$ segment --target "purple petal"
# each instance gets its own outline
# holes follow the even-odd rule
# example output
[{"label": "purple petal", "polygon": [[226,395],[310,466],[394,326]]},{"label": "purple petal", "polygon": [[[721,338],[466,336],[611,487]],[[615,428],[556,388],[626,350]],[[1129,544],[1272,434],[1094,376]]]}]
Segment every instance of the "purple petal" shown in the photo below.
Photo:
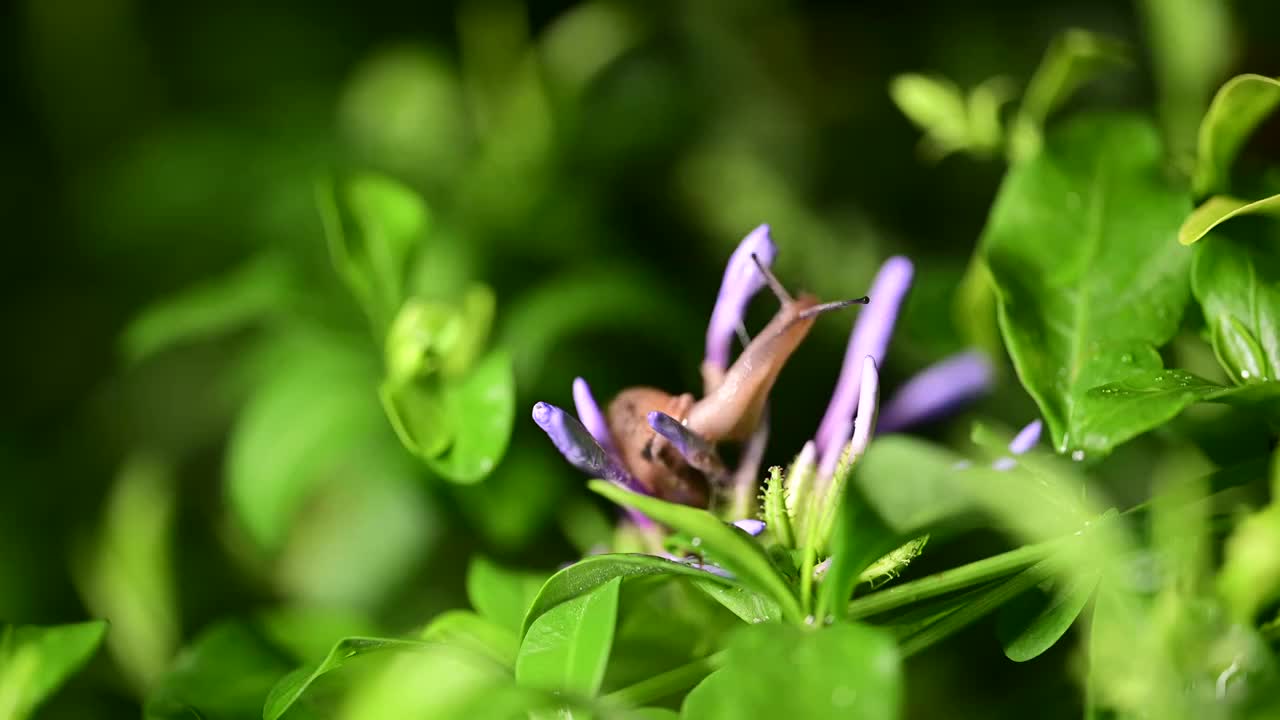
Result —
[{"label": "purple petal", "polygon": [[997,471],[1003,472],[1011,470],[1017,465],[1016,461],[1012,458],[1008,457],[1000,457],[992,463],[992,468]]},{"label": "purple petal", "polygon": [[855,322],[838,383],[815,438],[820,451],[827,449],[834,440],[840,425],[852,417],[859,392],[863,358],[871,356],[878,365],[882,364],[902,302],[911,285],[914,271],[911,261],[901,256],[894,256],[885,261],[876,276],[869,294],[871,302],[859,314]]},{"label": "purple petal", "polygon": [[1015,437],[1008,446],[1009,451],[1015,455],[1021,455],[1031,450],[1038,442],[1040,438],[1043,426],[1042,421],[1038,419],[1025,426]]},{"label": "purple petal", "polygon": [[865,453],[876,426],[876,418],[878,409],[879,379],[875,360],[870,355],[864,358],[860,382],[859,399],[854,425],[854,429],[851,445],[853,455],[860,456]]},{"label": "purple petal", "polygon": [[642,486],[615,462],[579,421],[561,409],[548,403],[539,402],[533,407],[532,417],[550,438],[555,446],[572,466],[590,475],[603,478],[636,492],[644,492]]},{"label": "purple petal", "polygon": [[654,431],[669,441],[693,468],[723,480],[725,469],[712,445],[673,417],[658,411],[651,411],[647,416],[648,423]]},{"label": "purple petal", "polygon": [[759,536],[764,530],[766,525],[763,521],[756,519],[744,519],[733,522],[732,524],[752,536]]},{"label": "purple petal", "polygon": [[579,377],[573,381],[572,390],[575,405],[580,421],[595,440],[615,461],[619,456],[613,444],[606,417],[595,401],[588,384],[583,378]]},{"label": "purple petal", "polygon": [[776,248],[771,238],[769,225],[765,224],[756,228],[743,239],[728,261],[706,336],[706,363],[723,370],[728,368],[731,344],[750,300],[765,284],[765,280],[752,260],[750,255],[755,254],[761,264],[767,267],[771,265],[776,254]]},{"label": "purple petal", "polygon": [[992,363],[984,353],[975,350],[952,355],[926,368],[907,381],[890,399],[879,419],[880,433],[896,432],[943,415],[989,391],[994,381],[994,369]]}]

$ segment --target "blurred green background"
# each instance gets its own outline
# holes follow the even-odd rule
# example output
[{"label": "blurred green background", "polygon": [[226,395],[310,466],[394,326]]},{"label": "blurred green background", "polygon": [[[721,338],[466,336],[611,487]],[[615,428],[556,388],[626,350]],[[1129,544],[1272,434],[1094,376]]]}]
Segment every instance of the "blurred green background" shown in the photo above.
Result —
[{"label": "blurred green background", "polygon": [[[586,376],[601,401],[630,384],[696,389],[703,334],[727,253],[757,223],[772,223],[783,281],[830,298],[861,295],[882,258],[904,252],[916,262],[918,278],[883,375],[889,389],[923,366],[975,341],[955,318],[953,299],[1005,165],[975,152],[931,159],[887,92],[891,78],[903,72],[942,73],[966,89],[1000,75],[1017,94],[1055,36],[1073,26],[1111,35],[1129,44],[1133,65],[1087,87],[1072,103],[1150,109],[1181,101],[1196,120],[1215,86],[1235,72],[1276,73],[1280,7],[1266,0],[1219,4],[1188,2],[713,2],[165,3],[134,0],[28,1],[6,5],[2,202],[10,250],[4,266],[5,405],[0,455],[0,619],[31,624],[110,617],[109,650],[44,712],[46,717],[131,716],[179,646],[216,620],[235,616],[398,633],[464,601],[463,570],[475,552],[518,566],[549,569],[578,555],[590,507],[579,478],[527,418],[537,399],[569,407],[571,379]],[[382,342],[331,266],[317,202],[317,184],[369,170],[390,175],[421,193],[430,215],[406,281],[422,297],[456,300],[470,283],[486,283],[497,296],[493,342],[512,351],[517,387],[514,435],[504,460],[482,484],[446,484],[400,445],[378,403]],[[1017,667],[980,626],[907,665],[909,708],[916,717],[1014,714],[1024,694],[1060,699],[1062,716],[1077,716],[1069,646]],[[841,363],[850,317],[823,320],[777,383],[769,463],[784,463],[815,429]],[[972,412],[1018,425],[1035,412],[1007,371],[994,395]],[[966,555],[1000,549],[999,536],[977,534]],[[1263,156],[1280,156],[1275,127],[1255,141]],[[965,422],[924,429],[938,438],[964,437]],[[750,326],[765,322],[770,309],[758,303]]]}]

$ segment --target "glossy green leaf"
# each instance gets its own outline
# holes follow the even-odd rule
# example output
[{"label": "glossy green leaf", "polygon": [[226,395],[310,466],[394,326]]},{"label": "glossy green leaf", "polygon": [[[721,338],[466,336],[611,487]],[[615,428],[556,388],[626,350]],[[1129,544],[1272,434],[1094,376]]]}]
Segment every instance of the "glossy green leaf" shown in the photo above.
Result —
[{"label": "glossy green leaf", "polygon": [[173,665],[147,696],[143,714],[147,720],[255,720],[262,717],[263,703],[272,688],[293,666],[292,662],[243,624],[226,621],[203,632],[187,647],[181,651]]},{"label": "glossy green leaf", "polygon": [[1280,253],[1271,241],[1248,241],[1223,232],[1195,248],[1192,270],[1192,288],[1203,309],[1212,342],[1220,363],[1237,384],[1280,379]]},{"label": "glossy green leaf", "polygon": [[143,309],[126,327],[119,340],[126,358],[136,362],[177,344],[207,340],[276,314],[291,293],[293,281],[289,267],[279,255],[264,254],[229,273],[188,287],[173,296],[161,300]]},{"label": "glossy green leaf", "polygon": [[942,446],[906,435],[891,434],[876,439],[858,463],[852,478],[860,493],[887,525],[899,536],[908,536],[967,512],[973,507],[964,485],[956,480],[958,468],[964,457]]},{"label": "glossy green leaf", "polygon": [[520,641],[516,634],[517,628],[511,629],[470,611],[452,610],[443,613],[432,620],[419,636],[423,641],[446,644],[466,649],[486,657],[507,668],[514,668]]},{"label": "glossy green leaf", "polygon": [[1100,576],[1097,572],[1070,577],[1061,588],[1047,594],[1035,589],[1021,595],[1002,608],[997,617],[997,632],[1006,656],[1016,662],[1025,662],[1039,656],[1052,647],[1068,630],[1085,607],[1097,586]]},{"label": "glossy green leaf", "polygon": [[354,659],[376,653],[403,651],[421,651],[428,643],[416,640],[384,638],[365,638],[353,637],[341,640],[335,644],[327,656],[315,666],[299,668],[280,679],[271,689],[262,710],[262,720],[278,720],[305,693],[308,687],[323,675],[338,669]]},{"label": "glossy green leaf", "polygon": [[481,351],[490,331],[496,302],[492,290],[483,285],[472,285],[465,293],[460,307],[413,297],[405,302],[388,330],[385,345],[388,381],[395,386],[426,378],[438,372],[447,380],[459,377],[469,370]]},{"label": "glossy green leaf", "polygon": [[712,674],[686,696],[680,717],[690,720],[726,720],[750,717],[807,719],[856,717],[865,720],[887,720],[899,717],[903,691],[899,655],[890,633],[867,626],[839,623],[815,631],[790,625],[769,624],[745,627],[731,637],[726,665]]},{"label": "glossy green leaf", "polygon": [[51,695],[94,655],[107,632],[107,624],[104,620],[56,626],[4,625],[0,630],[0,717],[18,720],[28,717],[31,712]]},{"label": "glossy green leaf", "polygon": [[1129,61],[1127,49],[1122,43],[1111,38],[1079,29],[1070,29],[1055,37],[1028,83],[1010,133],[1010,156],[1016,162],[1030,158],[1040,150],[1045,125],[1050,115],[1061,106],[1082,86],[1104,72],[1127,65]]},{"label": "glossy green leaf", "polygon": [[1162,426],[1192,404],[1213,401],[1241,405],[1273,404],[1280,395],[1280,382],[1261,383],[1248,387],[1224,387],[1182,370],[1153,370],[1129,375],[1123,380],[1092,389],[1083,396],[1078,405],[1083,420],[1078,429],[1087,446],[1101,445],[1104,441],[1115,443],[1123,442],[1150,428]]},{"label": "glossy green leaf", "polygon": [[1280,215],[1280,194],[1256,201],[1247,201],[1228,196],[1218,195],[1210,198],[1198,207],[1187,217],[1179,231],[1179,241],[1184,245],[1191,245],[1201,239],[1220,224],[1238,216],[1254,214]]},{"label": "glossy green leaf", "polygon": [[616,577],[590,592],[556,606],[533,621],[521,644],[515,667],[516,680],[524,686],[594,697],[600,688],[612,645],[617,614],[619,591],[623,579]]},{"label": "glossy green leaf", "polygon": [[692,566],[645,554],[606,554],[586,557],[551,576],[538,593],[524,618],[522,635],[526,633],[533,622],[544,613],[560,604],[581,596],[616,578],[626,579],[662,575],[680,575],[704,579],[729,585],[733,582]]},{"label": "glossy green leaf", "polygon": [[469,565],[466,580],[467,594],[473,608],[489,620],[515,632],[519,631],[529,608],[548,578],[547,574],[510,570],[500,567],[482,556],[475,556]]},{"label": "glossy green leaf", "polygon": [[1280,103],[1280,80],[1255,74],[1245,74],[1231,78],[1216,93],[1199,127],[1197,161],[1194,178],[1195,193],[1199,196],[1229,190],[1229,171],[1239,151],[1256,128]]},{"label": "glossy green leaf", "polygon": [[770,597],[779,604],[785,617],[794,623],[803,616],[798,600],[761,546],[753,539],[704,510],[672,503],[625,490],[600,480],[591,480],[589,488],[620,505],[637,509],[654,519],[690,536],[701,540],[699,547],[719,564],[737,577],[742,584]]},{"label": "glossy green leaf", "polygon": [[719,603],[742,620],[749,623],[774,622],[780,621],[782,617],[781,610],[777,603],[765,596],[740,586],[731,586],[704,578],[693,578],[690,583]]},{"label": "glossy green leaf", "polygon": [[1008,172],[981,240],[996,285],[1001,332],[1021,382],[1038,404],[1058,452],[1083,451],[1104,454],[1125,438],[1150,429],[1138,415],[1112,435],[1082,432],[1088,417],[1079,405],[1089,390],[1140,371],[1151,372],[1163,367],[1157,349],[1174,336],[1190,294],[1187,272],[1191,257],[1173,240],[1190,204],[1186,194],[1170,185],[1162,170],[1162,152],[1157,132],[1146,121],[1127,115],[1079,116],[1050,136],[1043,152]]},{"label": "glossy green leaf", "polygon": [[511,357],[504,351],[493,351],[479,362],[463,377],[455,383],[444,385],[442,393],[443,407],[453,425],[454,435],[452,443],[442,455],[425,457],[429,466],[448,480],[464,484],[478,482],[493,470],[506,452],[514,422],[515,400],[515,383]]}]

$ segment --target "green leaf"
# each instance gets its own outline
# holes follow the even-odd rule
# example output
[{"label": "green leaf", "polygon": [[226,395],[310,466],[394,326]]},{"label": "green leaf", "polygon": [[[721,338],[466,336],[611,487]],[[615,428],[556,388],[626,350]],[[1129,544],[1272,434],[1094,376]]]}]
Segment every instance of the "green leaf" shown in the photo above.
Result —
[{"label": "green leaf", "polygon": [[1235,382],[1241,384],[1280,379],[1280,254],[1275,250],[1273,242],[1252,242],[1223,234],[1195,247],[1192,271],[1192,290],[1202,306],[1215,351],[1221,364]]},{"label": "green leaf", "polygon": [[914,124],[925,132],[929,155],[935,160],[969,145],[969,115],[964,96],[959,87],[946,78],[908,73],[895,76],[890,82],[889,95],[902,113]]},{"label": "green leaf", "polygon": [[1239,216],[1253,214],[1268,214],[1280,216],[1280,194],[1256,201],[1245,201],[1233,197],[1218,195],[1210,198],[1198,207],[1188,216],[1179,230],[1179,242],[1184,245],[1190,245],[1198,241],[1223,222]]},{"label": "green leaf", "polygon": [[413,190],[387,177],[367,173],[353,178],[342,186],[341,198],[354,223],[357,237],[351,239],[344,230],[342,215],[331,188],[319,187],[317,198],[334,266],[363,307],[379,334],[385,330],[403,299],[407,261],[412,250],[425,231],[428,219],[427,209],[421,199]]},{"label": "green leaf", "polygon": [[511,357],[504,351],[493,351],[478,363],[458,382],[444,386],[442,396],[444,410],[450,418],[454,429],[453,442],[443,455],[423,457],[431,468],[447,479],[456,483],[467,484],[478,482],[493,470],[506,452],[514,423],[515,401],[515,383]]},{"label": "green leaf", "polygon": [[700,548],[726,569],[735,575],[742,584],[775,600],[782,609],[784,617],[793,622],[798,622],[803,616],[798,600],[761,546],[750,537],[701,509],[676,504],[625,490],[600,480],[591,480],[589,484],[590,489],[620,505],[634,507],[652,518],[692,537],[701,539]]},{"label": "green leaf", "polygon": [[1145,120],[1125,115],[1097,115],[1077,118],[1052,134],[1042,154],[1011,169],[1003,184],[981,241],[997,290],[1000,327],[1018,376],[1039,406],[1058,451],[1109,452],[1121,436],[1131,436],[1151,428],[1136,421],[1113,436],[1083,433],[1088,418],[1079,405],[1089,390],[1139,371],[1150,372],[1163,367],[1157,349],[1174,336],[1190,294],[1187,278],[1190,256],[1173,241],[1190,202],[1187,196],[1167,183],[1161,169],[1162,154],[1158,134]]},{"label": "green leaf", "polygon": [[1142,0],[1137,3],[1151,57],[1161,119],[1172,160],[1190,176],[1194,159],[1197,127],[1205,110],[1206,101],[1215,86],[1227,72],[1235,46],[1231,24],[1231,12],[1227,0]]},{"label": "green leaf", "polygon": [[375,636],[382,633],[377,625],[364,613],[338,607],[296,604],[290,604],[271,608],[255,614],[253,626],[275,647],[280,649],[299,662],[311,662],[326,655],[334,644],[344,637],[353,636]]},{"label": "green leaf", "polygon": [[482,615],[501,626],[519,632],[529,608],[548,579],[548,575],[541,573],[511,571],[500,567],[482,556],[475,556],[469,565],[466,580],[467,594],[473,608]]},{"label": "green leaf", "polygon": [[944,447],[906,435],[892,434],[875,439],[858,463],[853,478],[862,496],[897,536],[906,537],[969,511],[973,506],[963,484],[955,479],[964,457]]},{"label": "green leaf", "polygon": [[419,651],[429,646],[426,642],[403,639],[351,637],[343,639],[336,643],[326,657],[317,666],[299,668],[282,678],[271,689],[262,710],[262,720],[277,720],[301,697],[310,685],[323,675],[338,669],[354,659],[376,653],[392,651]]},{"label": "green leaf", "polygon": [[616,578],[632,578],[661,575],[681,575],[704,579],[729,585],[731,581],[691,566],[644,554],[605,554],[586,557],[551,576],[540,590],[524,618],[522,635],[526,634],[534,621],[543,614],[558,605],[576,598]]},{"label": "green leaf", "polygon": [[496,300],[491,288],[477,284],[468,288],[459,307],[444,303],[411,298],[404,303],[388,331],[385,343],[385,351],[388,379],[393,385],[401,385],[439,372],[447,379],[457,378],[469,370],[484,346],[492,324]]},{"label": "green leaf", "polygon": [[1271,382],[1239,387],[1225,387],[1181,370],[1155,370],[1129,376],[1124,380],[1090,390],[1084,397],[1080,406],[1086,421],[1081,424],[1080,431],[1085,437],[1097,438],[1096,442],[1106,441],[1117,444],[1133,437],[1140,427],[1156,427],[1170,420],[1191,404],[1214,401],[1244,406],[1262,405],[1273,407],[1280,396],[1280,383]]},{"label": "green leaf", "polygon": [[593,697],[598,691],[604,675],[614,635],[621,578],[616,577],[588,593],[556,606],[536,619],[531,625],[521,644],[515,668],[517,682],[524,686]]},{"label": "green leaf", "polygon": [[1244,74],[1232,78],[1218,90],[1201,122],[1199,129],[1194,185],[1196,196],[1229,190],[1229,171],[1240,149],[1255,129],[1280,103],[1280,80],[1253,74]]},{"label": "green leaf", "polygon": [[379,386],[379,397],[384,411],[401,444],[412,453],[420,458],[436,457],[446,451],[454,439],[453,418],[448,414],[444,405],[441,383],[433,378],[400,384],[388,379]]},{"label": "green leaf", "polygon": [[167,667],[179,643],[180,626],[171,553],[177,494],[171,467],[157,457],[139,454],[128,459],[121,470],[107,502],[101,524],[91,541],[79,544],[73,566],[75,581],[93,614],[112,619],[112,632],[105,640],[115,660],[134,689],[142,694]]},{"label": "green leaf", "polygon": [[93,656],[107,632],[107,624],[104,620],[56,626],[4,625],[0,633],[0,717],[19,719],[27,717],[36,707],[50,696]]},{"label": "green leaf", "polygon": [[136,362],[177,344],[207,340],[275,314],[288,297],[293,282],[288,265],[276,254],[263,254],[227,274],[189,286],[173,296],[151,304],[134,317],[121,335],[120,344],[129,361]]},{"label": "green leaf", "polygon": [[1044,128],[1049,116],[1060,107],[1082,86],[1104,72],[1127,65],[1130,60],[1126,47],[1117,40],[1080,29],[1070,29],[1054,38],[1036,70],[1029,81],[1010,134],[1010,155],[1014,162],[1020,162],[1034,156],[1041,148]]},{"label": "green leaf", "polygon": [[190,646],[181,651],[169,671],[163,675],[146,699],[144,713],[146,720],[255,720],[261,717],[264,699],[278,680],[291,669],[292,663],[259,636],[240,623],[224,622],[201,633]]},{"label": "green leaf", "polygon": [[519,646],[519,639],[513,629],[505,627],[473,612],[462,610],[450,610],[436,617],[421,633],[421,639],[428,642],[441,643],[463,648],[486,657],[507,668],[514,668]]},{"label": "green leaf", "polygon": [[1067,631],[1085,607],[1098,584],[1100,572],[1072,576],[1060,589],[1047,595],[1035,589],[1021,595],[1002,608],[997,617],[997,631],[1006,656],[1016,662],[1024,662],[1037,657],[1052,647]]},{"label": "green leaf", "polygon": [[267,551],[280,549],[302,504],[322,479],[325,470],[366,442],[380,422],[376,402],[369,391],[375,379],[374,368],[360,355],[336,339],[320,336],[282,343],[279,354],[271,357],[262,381],[237,420],[229,442],[226,473],[227,493],[233,510],[253,541]]},{"label": "green leaf", "polygon": [[[825,619],[831,614],[837,621],[846,618],[848,602],[865,569],[879,558],[900,544],[901,539],[862,498],[846,492],[843,507],[838,515],[832,542],[830,564],[822,581],[816,612],[817,617]],[[862,471],[860,467],[855,469],[855,476]]]},{"label": "green leaf", "polygon": [[681,717],[691,720],[725,720],[751,717],[768,718],[859,718],[863,720],[887,720],[898,717],[902,702],[902,681],[898,651],[890,634],[882,630],[860,625],[840,623],[815,631],[788,625],[771,624],[746,627],[734,634],[729,643],[727,663],[691,691],[683,703]]},{"label": "green leaf", "polygon": [[778,622],[782,617],[781,610],[777,603],[766,596],[739,586],[727,586],[722,583],[703,578],[694,578],[691,582],[698,589],[719,603],[742,620],[749,623]]}]

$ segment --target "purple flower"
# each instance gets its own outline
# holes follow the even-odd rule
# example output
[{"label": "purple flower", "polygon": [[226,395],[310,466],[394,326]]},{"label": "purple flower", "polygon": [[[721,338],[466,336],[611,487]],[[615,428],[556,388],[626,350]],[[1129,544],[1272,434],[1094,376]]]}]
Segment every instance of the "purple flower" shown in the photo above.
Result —
[{"label": "purple flower", "polygon": [[[1041,419],[1036,419],[1020,430],[1008,446],[1009,451],[1014,455],[1021,455],[1030,451],[1039,441],[1043,426]],[[991,464],[994,470],[1001,471],[1012,470],[1017,464],[1013,457],[1000,457]]]},{"label": "purple flower", "polygon": [[619,456],[613,444],[606,417],[595,401],[588,384],[583,378],[579,377],[573,381],[572,392],[576,410],[579,418],[592,437],[615,461]]},{"label": "purple flower", "polygon": [[841,374],[815,438],[819,452],[824,451],[836,439],[835,434],[843,423],[853,416],[859,393],[863,358],[871,356],[878,365],[882,364],[896,321],[900,307],[911,284],[914,271],[912,263],[905,257],[895,256],[886,260],[877,274],[869,294],[871,302],[857,317],[845,357]]},{"label": "purple flower", "polygon": [[[844,422],[853,416],[859,400],[863,370],[861,365],[864,358],[870,357],[878,368],[882,363],[902,304],[911,285],[914,271],[910,261],[900,255],[887,259],[877,274],[870,294],[871,302],[856,319],[839,380],[815,438],[820,452],[826,452]],[[990,361],[979,351],[967,351],[943,359],[913,377],[887,403],[879,424],[880,432],[895,432],[945,413],[986,393],[994,380],[994,370]]]},{"label": "purple flower", "polygon": [[985,394],[993,382],[994,368],[985,354],[979,351],[969,351],[950,356],[928,367],[914,376],[897,391],[887,404],[879,420],[879,432],[891,433],[945,414]]},{"label": "purple flower", "polygon": [[729,367],[730,350],[732,341],[740,325],[747,306],[752,297],[765,285],[765,280],[752,259],[753,253],[765,268],[771,265],[776,254],[776,248],[771,238],[769,225],[763,224],[749,233],[730,256],[706,334],[706,354],[703,368],[713,368],[723,372]]},{"label": "purple flower", "polygon": [[[877,428],[879,404],[879,367],[883,362],[901,307],[915,274],[910,260],[895,255],[882,264],[872,286],[869,305],[856,319],[839,378],[814,439],[806,444],[782,481],[784,515],[776,517],[784,537],[815,537],[824,544],[848,476],[841,462],[847,453],[851,464],[865,453]],[[685,424],[686,418],[655,411],[645,417],[656,436],[645,449],[654,456],[663,448],[680,453],[690,468],[700,471],[715,489],[731,489],[727,504],[718,507],[722,517],[739,518],[734,525],[753,535],[763,532],[765,523],[752,517],[760,482],[759,468],[769,434],[763,418],[746,440],[737,469],[726,469],[713,443]],[[778,281],[765,276],[777,253],[767,225],[761,225],[745,237],[728,261],[706,336],[706,353],[701,372],[707,388],[719,387],[729,367],[733,337],[741,331],[743,314],[752,297],[769,282],[785,302],[789,295]],[[580,469],[638,492],[646,492],[624,466],[606,418],[582,377],[573,383],[573,395],[580,422],[548,403],[534,405],[534,418],[569,462]],[[891,433],[946,411],[987,391],[993,380],[992,364],[984,355],[971,351],[944,359],[914,377],[886,404],[879,428]],[[1010,451],[1035,443],[1030,427],[1019,435]],[[810,310],[816,313],[858,301],[820,304]]]},{"label": "purple flower", "polygon": [[571,465],[588,474],[605,479],[633,491],[643,492],[641,486],[595,440],[582,423],[556,406],[543,402],[537,402],[532,411],[532,418],[550,438],[555,446]]},{"label": "purple flower", "polygon": [[1023,428],[1015,437],[1011,442],[1008,447],[1011,453],[1018,455],[1024,454],[1032,449],[1039,441],[1043,426],[1041,419],[1036,419]]}]

